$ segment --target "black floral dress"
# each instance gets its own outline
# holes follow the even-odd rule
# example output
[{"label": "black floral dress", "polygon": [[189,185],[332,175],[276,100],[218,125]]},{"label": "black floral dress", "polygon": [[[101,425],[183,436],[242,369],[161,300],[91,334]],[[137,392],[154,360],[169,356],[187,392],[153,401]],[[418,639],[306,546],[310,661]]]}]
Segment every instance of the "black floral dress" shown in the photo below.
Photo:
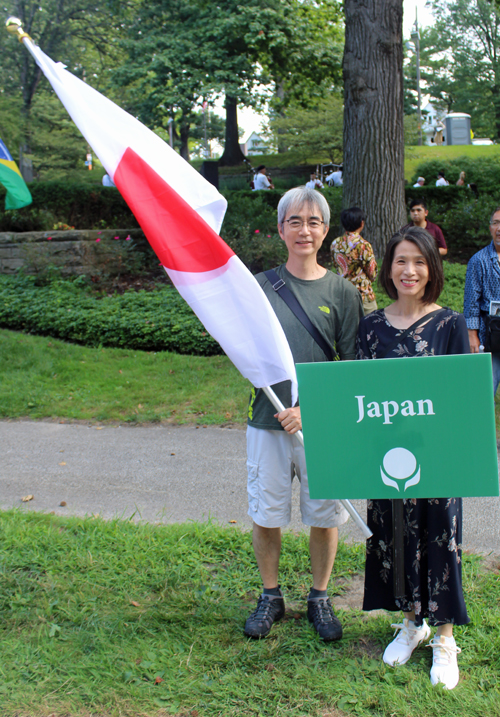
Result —
[{"label": "black floral dress", "polygon": [[[392,500],[368,500],[368,524],[373,533],[367,544],[363,610],[377,609],[415,611],[415,623],[420,626],[424,618],[428,618],[431,625],[451,624],[462,625],[469,622],[463,595],[461,571],[462,511],[462,498],[442,499],[404,499],[405,598],[395,599],[393,588]],[[411,332],[386,355],[387,349],[402,331],[393,327],[386,318],[384,310],[378,310],[362,319],[358,330],[357,359],[394,358],[469,353],[468,334],[464,316],[444,307],[439,313],[427,321],[424,316],[421,325]]]}]

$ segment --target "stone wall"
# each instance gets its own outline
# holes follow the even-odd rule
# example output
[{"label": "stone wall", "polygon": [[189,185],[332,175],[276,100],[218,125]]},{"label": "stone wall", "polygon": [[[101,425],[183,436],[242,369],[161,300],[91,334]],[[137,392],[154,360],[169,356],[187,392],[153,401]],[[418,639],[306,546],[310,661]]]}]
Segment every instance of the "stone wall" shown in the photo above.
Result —
[{"label": "stone wall", "polygon": [[144,261],[146,254],[152,253],[148,243],[141,229],[108,229],[104,230],[73,230],[17,233],[11,232],[0,232],[0,274],[10,274],[22,268],[29,273],[41,273],[51,265],[55,266],[64,274],[91,274],[99,273],[116,274]]}]

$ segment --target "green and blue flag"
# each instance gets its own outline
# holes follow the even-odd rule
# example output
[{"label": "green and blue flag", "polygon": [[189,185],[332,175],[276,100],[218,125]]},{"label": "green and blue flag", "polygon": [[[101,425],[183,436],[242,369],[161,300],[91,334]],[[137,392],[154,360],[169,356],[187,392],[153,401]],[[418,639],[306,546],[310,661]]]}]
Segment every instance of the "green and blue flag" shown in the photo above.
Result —
[{"label": "green and blue flag", "polygon": [[6,146],[0,138],[0,182],[7,190],[5,201],[5,209],[18,209],[32,203],[32,196],[15,162],[12,158]]}]

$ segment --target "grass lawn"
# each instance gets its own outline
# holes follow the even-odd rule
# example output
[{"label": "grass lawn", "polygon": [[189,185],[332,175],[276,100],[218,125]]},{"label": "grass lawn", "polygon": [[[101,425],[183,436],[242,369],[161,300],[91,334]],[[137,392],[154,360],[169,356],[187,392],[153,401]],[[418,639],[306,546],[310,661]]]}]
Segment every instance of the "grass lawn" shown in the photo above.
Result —
[{"label": "grass lawn", "polygon": [[73,420],[133,422],[163,421],[181,423],[218,424],[244,422],[250,387],[225,356],[207,357],[184,356],[168,352],[159,353],[107,348],[88,348],[51,338],[34,336],[0,329],[0,417],[61,418]]},{"label": "grass lawn", "polygon": [[[369,717],[445,717],[462,714],[472,717],[492,717],[500,714],[498,679],[500,647],[498,585],[498,568],[484,569],[478,557],[465,557],[463,582],[472,623],[455,631],[463,652],[459,657],[461,680],[454,692],[431,687],[428,675],[432,653],[423,646],[404,667],[394,670],[383,665],[381,654],[392,633],[389,615],[372,616],[355,609],[338,611],[346,632],[341,643],[325,646],[308,626],[303,609],[310,583],[306,535],[285,534],[281,581],[287,599],[288,613],[265,641],[248,641],[242,634],[243,621],[254,606],[259,584],[249,534],[236,529],[209,524],[151,525],[114,520],[62,518],[13,510],[0,513],[1,551],[0,632],[2,648],[0,695],[2,717],[216,717],[320,717],[364,716]],[[363,568],[364,547],[340,545],[330,593],[342,591],[340,584]]]}]

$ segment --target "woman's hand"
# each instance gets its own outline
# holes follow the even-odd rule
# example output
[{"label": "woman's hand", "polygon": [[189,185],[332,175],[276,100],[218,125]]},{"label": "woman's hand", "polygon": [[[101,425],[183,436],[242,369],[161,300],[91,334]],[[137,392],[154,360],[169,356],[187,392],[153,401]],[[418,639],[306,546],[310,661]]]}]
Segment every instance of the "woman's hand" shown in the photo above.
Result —
[{"label": "woman's hand", "polygon": [[296,407],[294,408],[289,408],[281,412],[274,415],[279,421],[286,432],[293,434],[302,429],[300,407]]}]

